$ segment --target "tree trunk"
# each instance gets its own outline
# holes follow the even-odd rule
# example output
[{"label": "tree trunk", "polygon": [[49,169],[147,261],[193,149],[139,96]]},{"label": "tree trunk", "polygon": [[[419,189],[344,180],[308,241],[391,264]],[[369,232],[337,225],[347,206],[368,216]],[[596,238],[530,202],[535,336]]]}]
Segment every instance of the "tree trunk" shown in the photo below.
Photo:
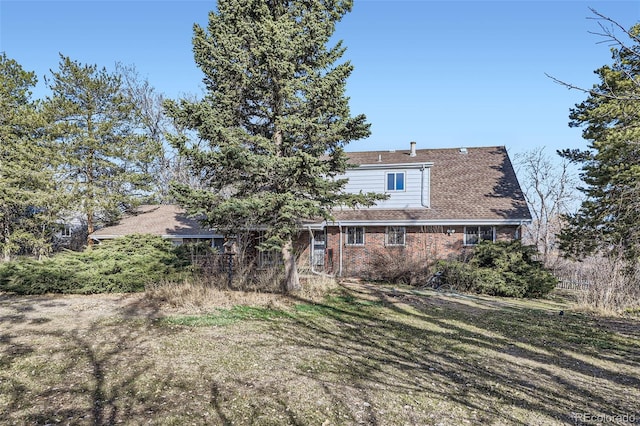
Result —
[{"label": "tree trunk", "polygon": [[[88,198],[85,202],[87,203],[87,247],[92,249],[94,242],[90,236],[95,230],[94,215],[94,199],[95,195],[94,188],[94,177],[93,173],[95,153],[94,150],[90,150],[88,154],[86,169],[86,179]],[[93,139],[92,124],[92,120],[90,115],[87,119],[88,125],[89,137]]]},{"label": "tree trunk", "polygon": [[293,245],[290,237],[283,247],[282,250],[283,261],[284,265],[285,277],[283,289],[285,293],[301,290],[301,286],[297,269],[296,260],[293,251]]},{"label": "tree trunk", "polygon": [[9,225],[6,224],[8,223],[4,223],[4,240],[3,257],[3,261],[8,263],[11,259],[11,255],[9,234],[10,230],[9,229]]},{"label": "tree trunk", "polygon": [[92,211],[89,211],[87,215],[87,247],[93,247],[94,243],[93,239],[89,236],[95,231],[94,216]]},{"label": "tree trunk", "polygon": [[10,251],[9,249],[8,238],[6,238],[5,241],[5,246],[3,250],[3,261],[5,262],[9,262],[11,259]]}]

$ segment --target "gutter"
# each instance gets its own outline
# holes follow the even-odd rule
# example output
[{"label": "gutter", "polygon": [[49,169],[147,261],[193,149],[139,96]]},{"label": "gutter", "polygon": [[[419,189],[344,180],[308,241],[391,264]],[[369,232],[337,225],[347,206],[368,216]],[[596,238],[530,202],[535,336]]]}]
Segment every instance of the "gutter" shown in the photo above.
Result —
[{"label": "gutter", "polygon": [[[164,239],[175,239],[179,238],[198,239],[208,239],[223,238],[224,236],[220,234],[187,234],[183,235],[165,234],[161,235],[155,234],[147,234],[141,233],[141,235],[147,235],[158,236]],[[137,235],[137,233],[133,233],[129,234],[115,234],[93,235],[89,235],[90,238],[96,241],[108,240],[115,239],[126,236],[131,235]]]},{"label": "gutter", "polygon": [[329,226],[336,226],[336,224],[344,226],[444,226],[467,225],[489,226],[512,225],[522,225],[531,221],[518,219],[507,220],[501,219],[467,219],[427,220],[410,220],[389,220],[383,221],[377,220],[373,221],[359,220],[345,220],[338,222],[332,222]]}]

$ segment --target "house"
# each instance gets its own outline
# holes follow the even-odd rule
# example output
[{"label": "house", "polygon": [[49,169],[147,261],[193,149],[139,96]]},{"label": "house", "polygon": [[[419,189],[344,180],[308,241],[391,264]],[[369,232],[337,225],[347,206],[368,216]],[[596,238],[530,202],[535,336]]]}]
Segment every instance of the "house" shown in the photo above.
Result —
[{"label": "house", "polygon": [[75,211],[63,211],[54,226],[52,243],[55,250],[63,249],[80,250],[86,245],[87,239],[87,229],[86,218],[81,212]]},{"label": "house", "polygon": [[430,260],[458,255],[483,240],[512,240],[521,238],[521,227],[531,222],[531,216],[507,152],[504,146],[446,149],[416,149],[416,142],[411,142],[409,150],[356,152],[348,153],[350,164],[358,165],[345,172],[349,181],[345,189],[349,192],[376,192],[388,194],[388,198],[371,207],[355,209],[340,208],[333,211],[333,221],[305,222],[306,232],[298,242],[301,263],[310,265],[313,271],[332,273],[340,276],[361,275],[382,255],[387,259],[399,256],[411,256],[419,259]]},{"label": "house", "polygon": [[222,235],[216,233],[212,230],[202,227],[196,219],[190,218],[182,208],[176,205],[141,205],[133,213],[125,215],[116,225],[104,227],[92,233],[89,237],[98,242],[132,234],[147,234],[159,236],[170,240],[176,245],[198,242],[206,242],[216,247],[221,247],[224,241]]},{"label": "house", "polygon": [[[356,152],[348,153],[349,163],[357,167],[348,168],[345,177],[349,179],[344,191],[355,193],[361,192],[376,192],[388,194],[388,198],[366,208],[335,208],[332,221],[306,221],[301,224],[301,233],[296,243],[299,265],[310,267],[312,271],[344,276],[365,275],[371,264],[379,260],[381,254],[386,259],[409,256],[414,259],[427,261],[459,255],[483,240],[497,241],[520,239],[522,226],[531,222],[531,216],[507,152],[505,146],[445,149],[417,149],[413,141],[409,150]],[[89,236],[98,241],[136,233],[159,235],[178,244],[200,241],[210,241],[212,245],[221,248],[224,240],[222,235],[200,226],[197,220],[188,217],[180,207],[173,205],[142,206],[132,215],[125,217],[117,225],[102,228]],[[277,256],[264,252],[258,254],[258,263],[262,266],[277,263]]]}]

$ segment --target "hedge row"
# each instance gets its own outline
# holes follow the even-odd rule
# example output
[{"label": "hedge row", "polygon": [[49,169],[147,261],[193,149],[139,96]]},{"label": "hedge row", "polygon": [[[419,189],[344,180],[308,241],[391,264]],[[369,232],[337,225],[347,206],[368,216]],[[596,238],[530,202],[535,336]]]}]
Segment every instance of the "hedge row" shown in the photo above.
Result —
[{"label": "hedge row", "polygon": [[0,264],[0,290],[22,294],[65,293],[74,293],[83,294],[113,292],[134,292],[143,291],[146,284],[163,280],[176,280],[187,269],[189,262],[184,250],[175,247],[168,241],[161,238],[147,235],[131,235],[102,243],[82,252],[66,252],[60,253],[51,258],[39,261],[31,259],[26,259]]}]

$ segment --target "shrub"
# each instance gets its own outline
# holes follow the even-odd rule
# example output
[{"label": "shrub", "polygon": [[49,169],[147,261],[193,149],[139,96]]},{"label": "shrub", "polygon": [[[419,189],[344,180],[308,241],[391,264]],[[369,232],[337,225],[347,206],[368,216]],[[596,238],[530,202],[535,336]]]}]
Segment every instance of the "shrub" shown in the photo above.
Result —
[{"label": "shrub", "polygon": [[520,297],[542,297],[552,290],[557,283],[557,279],[535,259],[536,252],[534,247],[521,245],[520,241],[504,242],[482,242],[475,247],[473,253],[467,262],[457,261],[439,262],[438,267],[443,273],[442,277],[448,285],[456,289],[497,296]]},{"label": "shrub", "polygon": [[180,256],[170,242],[158,237],[143,235],[131,235],[103,243],[83,252],[62,252],[51,258],[40,261],[25,259],[0,265],[0,290],[24,294],[61,293],[76,293],[135,292],[144,290],[146,283],[163,280],[177,279],[188,263],[186,259]]},{"label": "shrub", "polygon": [[421,256],[411,254],[407,251],[393,250],[381,250],[372,253],[368,265],[368,269],[366,273],[366,278],[375,281],[383,281],[391,283],[417,285],[426,283],[431,276],[433,263]]},{"label": "shrub", "polygon": [[476,284],[476,273],[477,269],[466,263],[458,261],[441,261],[437,263],[436,268],[442,273],[441,278],[442,281],[454,289],[465,292],[469,292],[474,291]]}]

